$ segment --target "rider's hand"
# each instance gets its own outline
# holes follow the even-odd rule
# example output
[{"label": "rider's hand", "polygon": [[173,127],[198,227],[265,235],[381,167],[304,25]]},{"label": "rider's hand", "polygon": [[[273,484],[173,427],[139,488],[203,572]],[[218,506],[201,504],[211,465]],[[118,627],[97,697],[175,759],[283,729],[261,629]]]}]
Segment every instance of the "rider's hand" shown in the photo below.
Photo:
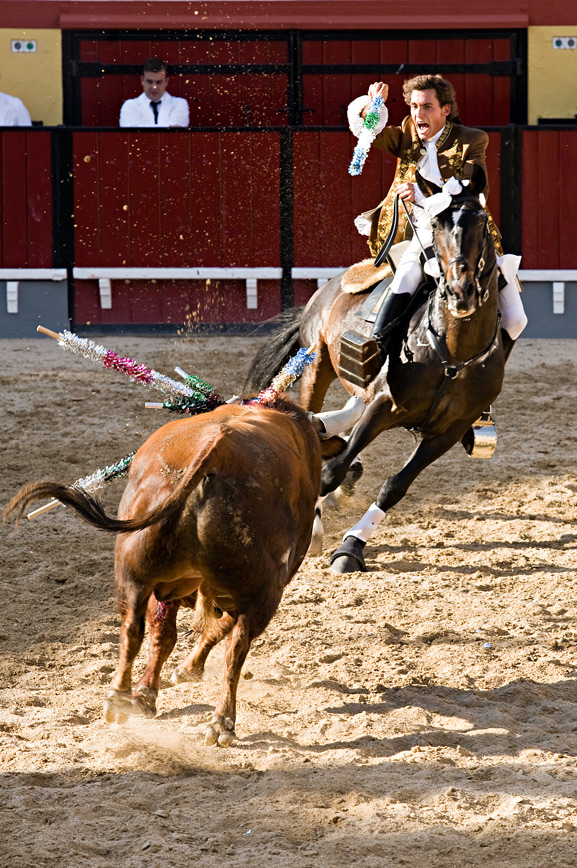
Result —
[{"label": "rider's hand", "polygon": [[404,182],[397,187],[395,192],[398,193],[399,197],[403,200],[407,202],[415,202],[415,187],[414,183],[408,182]]},{"label": "rider's hand", "polygon": [[386,103],[386,101],[388,96],[389,88],[388,84],[381,82],[377,82],[370,85],[368,91],[368,95],[371,100],[377,95],[381,95]]}]

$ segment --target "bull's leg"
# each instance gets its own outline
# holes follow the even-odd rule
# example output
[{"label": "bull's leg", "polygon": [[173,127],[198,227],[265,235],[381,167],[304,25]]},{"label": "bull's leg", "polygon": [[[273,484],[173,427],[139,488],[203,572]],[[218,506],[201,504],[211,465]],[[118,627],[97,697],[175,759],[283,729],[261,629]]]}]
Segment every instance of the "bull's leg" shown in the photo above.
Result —
[{"label": "bull's leg", "polygon": [[206,732],[205,740],[206,744],[217,744],[226,748],[232,743],[235,733],[236,711],[236,695],[242,667],[249,651],[251,642],[264,631],[277,609],[281,599],[283,589],[289,580],[285,565],[274,581],[274,575],[267,578],[267,596],[259,600],[258,604],[239,614],[227,640],[224,667],[224,676],[221,691],[212,721]]},{"label": "bull's leg", "polygon": [[420,442],[403,468],[396,474],[387,479],[381,489],[375,503],[371,505],[361,520],[352,528],[345,532],[342,545],[331,555],[331,569],[338,574],[366,570],[363,550],[368,539],[381,522],[387,512],[404,497],[408,489],[419,474],[460,440],[464,432],[464,426],[460,424],[454,426],[442,435],[429,439],[425,439]]},{"label": "bull's leg", "polygon": [[108,723],[114,722],[121,723],[125,722],[132,711],[131,698],[132,666],[143,642],[145,623],[145,615],[149,595],[145,595],[132,584],[125,582],[121,586],[128,589],[121,601],[121,609],[122,621],[119,642],[119,661],[112,682],[110,691],[104,704],[104,717]]},{"label": "bull's leg", "polygon": [[235,732],[236,710],[236,695],[242,666],[250,648],[251,641],[257,634],[250,635],[249,618],[246,614],[241,614],[238,618],[228,638],[224,663],[225,671],[221,692],[211,723],[206,732],[205,744],[218,744],[224,747],[229,747],[234,738]]},{"label": "bull's leg", "polygon": [[176,644],[177,637],[176,618],[181,604],[179,600],[168,602],[158,602],[153,593],[149,599],[146,616],[149,630],[149,649],[147,665],[144,673],[133,692],[132,705],[134,714],[141,714],[147,717],[153,717],[156,713],[156,701],[159,690],[161,670]]},{"label": "bull's leg", "polygon": [[206,660],[211,650],[230,632],[234,625],[234,618],[227,613],[223,613],[219,619],[213,618],[208,619],[201,635],[192,652],[176,667],[171,676],[172,684],[189,681],[199,681],[202,677]]}]

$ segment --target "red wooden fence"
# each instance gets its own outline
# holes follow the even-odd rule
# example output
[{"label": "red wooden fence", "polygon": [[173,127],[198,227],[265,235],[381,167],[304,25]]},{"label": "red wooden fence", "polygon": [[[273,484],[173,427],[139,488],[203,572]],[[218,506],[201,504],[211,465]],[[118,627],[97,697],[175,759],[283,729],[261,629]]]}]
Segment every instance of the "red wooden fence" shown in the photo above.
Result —
[{"label": "red wooden fence", "polygon": [[577,195],[577,130],[543,130],[524,130],[522,144],[523,194],[522,199],[523,249],[522,267],[526,269],[577,269],[577,210],[575,206]]},{"label": "red wooden fence", "polygon": [[0,205],[2,216],[2,227],[0,235],[0,265],[5,268],[49,268],[53,265],[52,244],[53,212],[52,208],[51,133],[47,131],[4,130],[0,135]]},{"label": "red wooden fence", "polygon": [[[281,245],[287,229],[281,223],[281,134],[277,132],[232,133],[180,131],[144,132],[84,130],[73,133],[73,180],[74,264],[86,267],[281,267]],[[293,133],[292,174],[293,266],[336,268],[367,256],[366,242],[353,227],[354,216],[379,202],[391,179],[395,161],[379,152],[371,153],[361,176],[352,178],[347,173],[353,142],[348,132],[303,130]],[[573,205],[577,197],[577,175],[570,169],[577,164],[577,129],[531,129],[522,130],[522,204],[511,197],[500,197],[501,133],[491,131],[488,158],[491,191],[489,206],[499,224],[500,205],[517,210],[522,224],[523,269],[577,269],[577,215]],[[188,317],[200,322],[257,322],[281,310],[280,281],[258,281],[259,309],[247,310],[244,281],[114,281],[112,310],[101,309],[97,281],[75,281],[75,323],[183,323]],[[51,137],[62,135],[62,130],[4,130],[0,134],[0,201],[3,217],[0,238],[0,268],[48,268],[58,264],[53,261],[53,187],[51,167]],[[315,288],[312,281],[295,282],[295,303],[304,302]]]}]

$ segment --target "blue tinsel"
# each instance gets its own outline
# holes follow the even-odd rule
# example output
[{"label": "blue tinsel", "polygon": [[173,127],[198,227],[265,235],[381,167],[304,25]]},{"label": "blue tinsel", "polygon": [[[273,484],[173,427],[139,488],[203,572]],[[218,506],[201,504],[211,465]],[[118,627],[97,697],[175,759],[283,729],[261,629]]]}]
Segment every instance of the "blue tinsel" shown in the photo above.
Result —
[{"label": "blue tinsel", "polygon": [[304,370],[304,368],[313,362],[315,358],[315,354],[313,353],[307,354],[307,348],[301,348],[287,363],[285,367],[286,372],[293,375],[297,378],[301,376]]}]

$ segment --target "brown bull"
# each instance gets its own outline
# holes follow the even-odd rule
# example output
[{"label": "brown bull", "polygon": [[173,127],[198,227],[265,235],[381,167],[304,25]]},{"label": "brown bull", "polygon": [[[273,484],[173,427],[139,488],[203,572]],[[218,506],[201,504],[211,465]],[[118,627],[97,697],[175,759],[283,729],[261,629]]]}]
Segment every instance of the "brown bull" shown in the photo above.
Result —
[{"label": "brown bull", "polygon": [[[4,515],[20,517],[33,500],[50,496],[73,508],[86,520],[100,529],[118,533],[115,556],[115,582],[121,618],[119,661],[105,705],[105,717],[109,722],[125,720],[130,713],[154,713],[161,667],[176,643],[176,614],[181,603],[195,606],[195,621],[201,635],[193,652],[176,668],[172,681],[200,678],[210,650],[228,634],[223,685],[207,740],[226,745],[232,741],[236,716],[236,692],[242,666],[254,638],[263,631],[278,608],[284,588],[299,568],[310,542],[321,470],[321,451],[318,437],[304,411],[281,399],[272,407],[224,405],[208,414],[170,422],[155,432],[135,455],[116,519],[106,515],[98,501],[81,490],[47,481],[25,486],[9,504]],[[142,644],[147,612],[150,631],[150,652],[147,670],[132,695],[132,664]]]}]

